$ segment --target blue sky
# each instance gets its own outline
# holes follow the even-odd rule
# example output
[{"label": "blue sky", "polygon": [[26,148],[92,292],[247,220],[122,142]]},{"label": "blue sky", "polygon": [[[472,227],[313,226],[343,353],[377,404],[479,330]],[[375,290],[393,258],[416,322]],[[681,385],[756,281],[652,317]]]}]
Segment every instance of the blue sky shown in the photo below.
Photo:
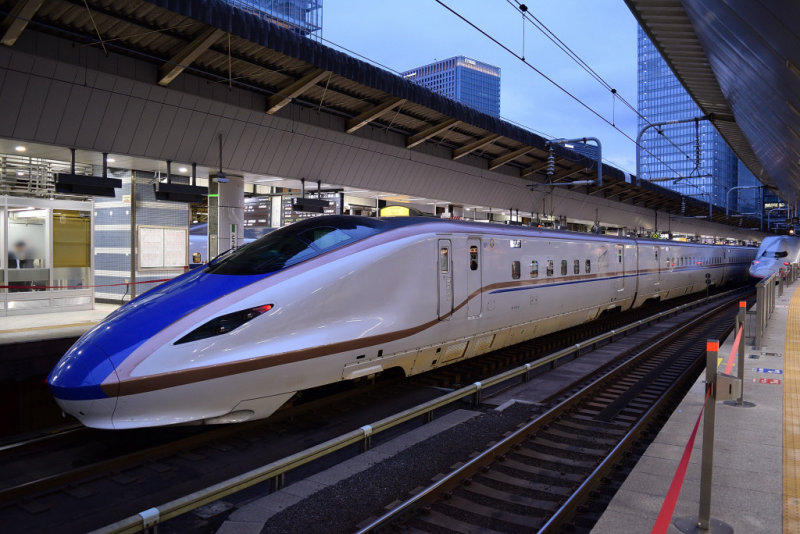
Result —
[{"label": "blue sky", "polygon": [[[458,55],[464,55],[501,67],[501,116],[551,137],[598,137],[602,142],[604,159],[628,172],[635,173],[635,155],[634,144],[516,58],[479,33],[433,0],[382,1],[378,0],[324,0],[322,37],[399,71]],[[533,0],[526,3],[530,11],[587,63],[629,102],[636,107],[636,21],[622,0],[565,0],[549,1]],[[525,25],[525,54],[526,60],[586,103],[634,139],[637,132],[636,115],[617,100],[615,107],[610,92],[583,70],[530,24]],[[441,0],[518,53],[522,52],[522,17],[507,0]]]}]

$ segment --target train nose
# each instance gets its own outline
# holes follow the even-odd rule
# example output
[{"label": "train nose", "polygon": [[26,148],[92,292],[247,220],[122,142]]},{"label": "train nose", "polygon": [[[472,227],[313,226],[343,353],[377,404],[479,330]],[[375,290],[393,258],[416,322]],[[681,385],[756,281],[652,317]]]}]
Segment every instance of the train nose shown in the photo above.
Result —
[{"label": "train nose", "polygon": [[112,428],[112,418],[116,404],[117,392],[119,381],[113,364],[104,351],[92,343],[78,341],[63,357],[49,375],[47,382],[54,397],[64,411],[75,417],[87,426],[98,428]]}]

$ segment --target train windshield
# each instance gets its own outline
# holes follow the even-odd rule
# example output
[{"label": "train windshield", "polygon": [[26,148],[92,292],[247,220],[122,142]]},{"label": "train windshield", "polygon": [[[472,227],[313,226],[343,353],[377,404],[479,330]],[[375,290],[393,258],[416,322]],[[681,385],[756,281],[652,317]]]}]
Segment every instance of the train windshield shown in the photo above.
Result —
[{"label": "train windshield", "polygon": [[215,274],[232,275],[251,275],[266,274],[277,271],[378,233],[382,230],[381,220],[343,216],[334,216],[308,219],[277,230],[233,252],[207,268],[207,272]]},{"label": "train windshield", "polygon": [[788,256],[788,251],[770,251],[766,250],[762,253],[762,257],[770,256],[776,258],[783,258]]}]

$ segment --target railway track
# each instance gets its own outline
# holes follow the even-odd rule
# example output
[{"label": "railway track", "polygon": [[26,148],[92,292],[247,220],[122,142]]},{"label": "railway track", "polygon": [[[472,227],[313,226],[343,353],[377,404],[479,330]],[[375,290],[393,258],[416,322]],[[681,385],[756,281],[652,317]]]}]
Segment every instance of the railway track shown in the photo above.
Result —
[{"label": "railway track", "polygon": [[[64,435],[36,440],[30,448],[9,446],[0,451],[5,468],[16,465],[20,467],[13,477],[3,476],[6,485],[0,487],[0,516],[10,524],[24,525],[27,532],[48,531],[53,524],[50,516],[58,516],[79,501],[86,517],[75,521],[67,531],[81,531],[112,522],[118,518],[203,487],[226,477],[323,441],[345,430],[355,428],[438,395],[439,391],[424,386],[453,387],[468,381],[478,380],[566,345],[653,313],[655,307],[648,307],[632,315],[620,314],[607,317],[586,326],[528,342],[410,380],[388,380],[376,386],[341,392],[331,397],[315,391],[296,405],[266,421],[212,428],[159,429],[125,433],[78,429]],[[98,503],[90,498],[100,493],[107,496]],[[365,406],[384,406],[383,411],[367,410]],[[678,303],[670,300],[669,307]]]},{"label": "railway track", "polygon": [[704,338],[721,338],[732,328],[733,309],[713,310],[677,329],[664,339],[647,344],[615,369],[566,396],[561,391],[553,397],[560,398],[541,415],[478,454],[450,473],[364,527],[361,532],[387,531],[435,532],[530,532],[589,531],[617,487],[610,481],[615,471],[659,419],[668,416],[694,381],[705,363]]}]

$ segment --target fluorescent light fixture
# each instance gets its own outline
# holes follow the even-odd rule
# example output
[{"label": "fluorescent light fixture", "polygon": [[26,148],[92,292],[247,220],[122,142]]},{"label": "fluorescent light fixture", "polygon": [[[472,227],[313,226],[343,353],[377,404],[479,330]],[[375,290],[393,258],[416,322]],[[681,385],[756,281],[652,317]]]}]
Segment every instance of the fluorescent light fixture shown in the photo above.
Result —
[{"label": "fluorescent light fixture", "polygon": [[20,145],[16,145],[18,146],[15,146],[15,151],[20,152],[24,152],[27,150],[25,146]]},{"label": "fluorescent light fixture", "polygon": [[574,145],[568,144],[563,145],[567,148],[572,149],[574,148]]},{"label": "fluorescent light fixture", "polygon": [[24,171],[17,171],[17,176],[23,176],[25,174]]},{"label": "fluorescent light fixture", "polygon": [[178,170],[183,173],[187,172],[188,169],[185,167],[180,167]]},{"label": "fluorescent light fixture", "polygon": [[113,158],[108,158],[105,160],[109,163],[114,163],[116,160]]},{"label": "fluorescent light fixture", "polygon": [[345,191],[345,194],[349,194],[360,193],[364,193],[369,192],[366,190],[348,190],[350,191]]},{"label": "fluorescent light fixture", "polygon": [[28,209],[18,212],[16,216],[18,218],[32,218],[47,217],[47,209],[36,209],[34,210]]},{"label": "fluorescent light fixture", "polygon": [[268,179],[260,179],[255,181],[255,183],[275,182],[282,181],[284,180],[281,178],[270,178]]}]

